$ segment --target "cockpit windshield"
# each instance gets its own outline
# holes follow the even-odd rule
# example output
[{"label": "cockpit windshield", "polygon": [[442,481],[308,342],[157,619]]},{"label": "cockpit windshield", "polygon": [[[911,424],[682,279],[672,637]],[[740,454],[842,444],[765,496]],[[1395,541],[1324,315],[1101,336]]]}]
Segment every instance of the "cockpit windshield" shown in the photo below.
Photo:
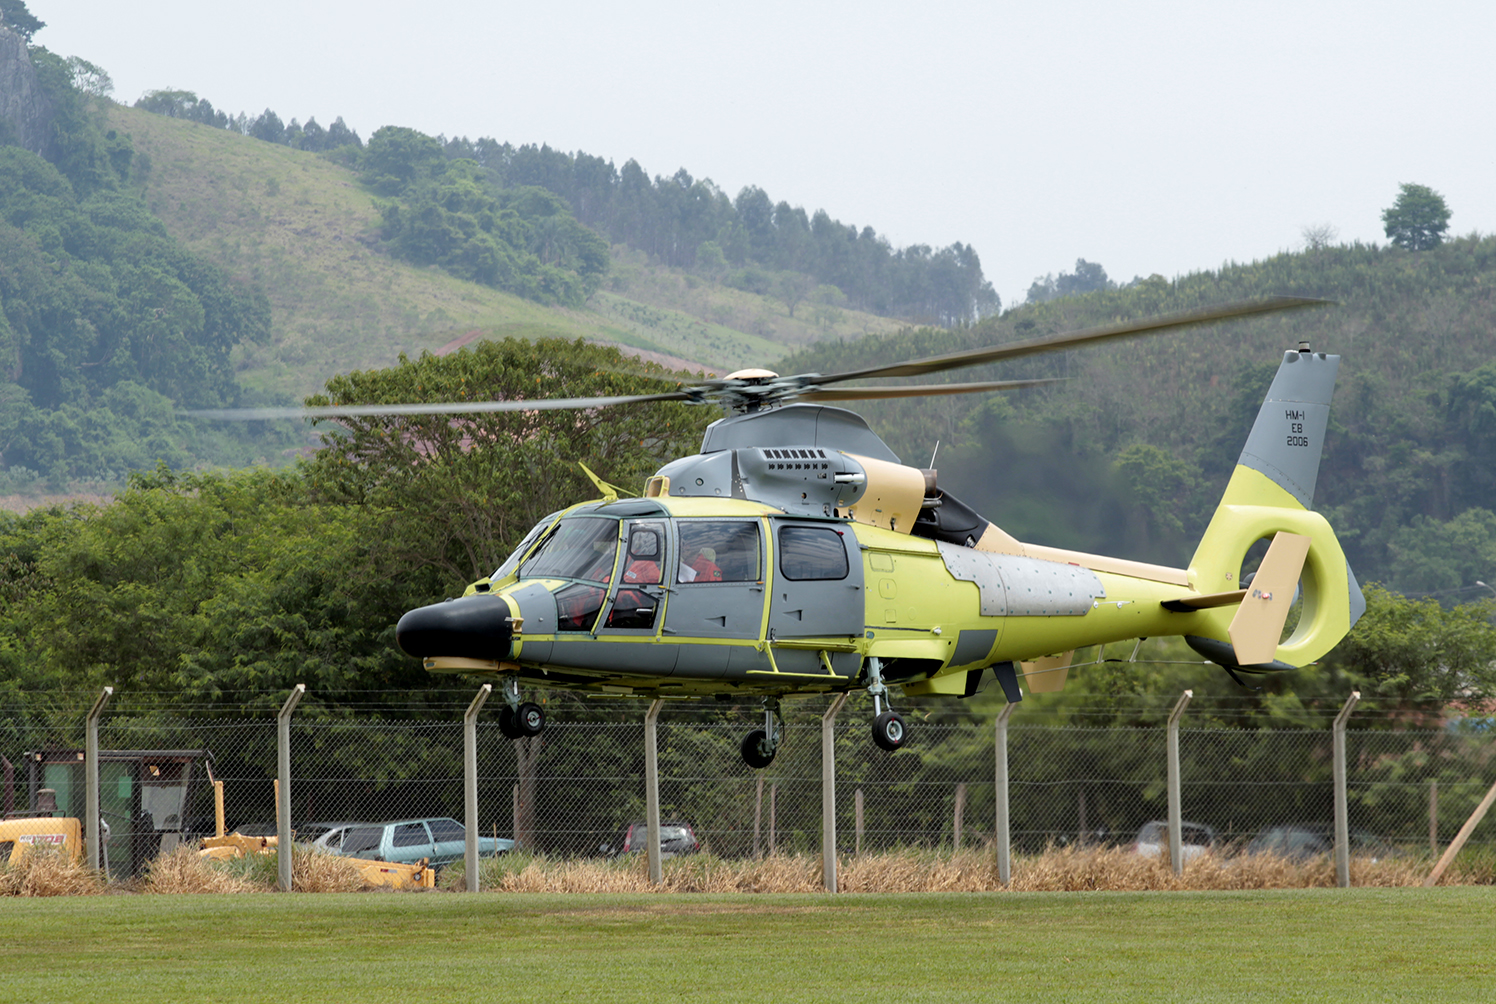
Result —
[{"label": "cockpit windshield", "polygon": [[552,534],[544,540],[530,557],[520,565],[519,574],[521,578],[573,578],[603,583],[610,580],[614,564],[619,530],[618,520],[598,517],[575,517],[562,520]]},{"label": "cockpit windshield", "polygon": [[560,511],[550,514],[531,528],[521,542],[497,570],[490,576],[491,580],[496,582],[506,578],[513,573],[521,561],[540,535],[554,523]]}]

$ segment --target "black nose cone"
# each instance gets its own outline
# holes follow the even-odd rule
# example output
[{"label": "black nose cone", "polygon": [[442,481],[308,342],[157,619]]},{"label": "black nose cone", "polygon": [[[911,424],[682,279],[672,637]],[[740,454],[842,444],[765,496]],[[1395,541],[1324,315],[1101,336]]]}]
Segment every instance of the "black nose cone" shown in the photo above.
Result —
[{"label": "black nose cone", "polygon": [[418,657],[457,657],[497,661],[510,657],[513,633],[507,603],[493,594],[476,594],[408,611],[397,623],[397,643],[408,654]]}]

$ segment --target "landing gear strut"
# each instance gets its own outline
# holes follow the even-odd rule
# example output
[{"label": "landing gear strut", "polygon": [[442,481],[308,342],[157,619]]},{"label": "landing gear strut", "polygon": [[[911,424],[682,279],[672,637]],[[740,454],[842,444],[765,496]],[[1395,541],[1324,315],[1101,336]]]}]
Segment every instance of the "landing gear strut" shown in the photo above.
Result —
[{"label": "landing gear strut", "polygon": [[887,694],[887,689],[881,675],[881,659],[871,656],[868,661],[868,692],[873,697],[875,717],[872,728],[872,736],[876,745],[887,751],[895,751],[902,747],[907,737],[907,730],[903,718],[890,708],[884,711],[883,701]]},{"label": "landing gear strut", "polygon": [[506,705],[500,710],[499,719],[500,732],[508,739],[519,739],[537,736],[544,730],[545,716],[543,709],[536,703],[520,701],[519,680],[514,676],[505,676],[501,685]]},{"label": "landing gear strut", "polygon": [[782,726],[780,714],[780,703],[778,697],[766,697],[764,703],[765,727],[748,733],[743,739],[740,750],[744,762],[753,769],[763,769],[773,761],[782,737]]}]

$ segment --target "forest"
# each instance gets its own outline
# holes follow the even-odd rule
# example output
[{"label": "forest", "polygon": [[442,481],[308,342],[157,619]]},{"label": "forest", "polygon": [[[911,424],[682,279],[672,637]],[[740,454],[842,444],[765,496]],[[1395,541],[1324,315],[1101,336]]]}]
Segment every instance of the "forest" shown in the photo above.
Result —
[{"label": "forest", "polygon": [[[386,216],[387,236],[398,254],[421,264],[438,264],[463,277],[513,291],[539,301],[575,305],[576,292],[558,288],[554,265],[581,278],[580,292],[590,293],[605,263],[589,243],[587,227],[614,243],[634,248],[671,267],[697,272],[746,290],[777,295],[793,305],[820,287],[835,288],[839,301],[866,312],[948,327],[998,312],[1002,303],[983,275],[976,249],[958,242],[941,249],[918,244],[896,249],[873,228],[840,223],[821,210],[811,214],[750,184],[733,197],[683,168],[654,178],[633,158],[622,165],[584,152],[567,153],[542,145],[428,136],[408,128],[387,126],[375,132],[366,147],[339,116],[330,129],[292,119],[289,126],[270,108],[254,118],[226,114],[192,92],[166,90],[143,95],[134,107],[313,152],[328,152],[362,168],[366,183],[395,200]],[[525,220],[518,233],[493,217],[511,209]],[[528,253],[539,259],[544,271],[505,259]]]}]

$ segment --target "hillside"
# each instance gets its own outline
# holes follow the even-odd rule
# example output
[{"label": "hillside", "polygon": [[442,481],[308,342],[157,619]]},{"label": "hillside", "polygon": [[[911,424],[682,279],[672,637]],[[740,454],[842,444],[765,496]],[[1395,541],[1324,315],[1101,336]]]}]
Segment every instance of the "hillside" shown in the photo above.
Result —
[{"label": "hillside", "polygon": [[1066,385],[1015,394],[888,402],[866,412],[895,450],[922,462],[939,439],[943,483],[1021,538],[1182,564],[1225,484],[1281,353],[1303,342],[1343,357],[1315,504],[1335,525],[1357,574],[1408,591],[1474,599],[1496,566],[1496,372],[1489,335],[1496,323],[1496,238],[1470,236],[1424,252],[1361,246],[1332,247],[1194,274],[1170,283],[1158,276],[1128,288],[1028,305],[966,330],[923,330],[846,345],[822,344],[782,362],[785,370],[830,372],[1268,294],[1311,296],[1335,301],[1329,306],[939,376],[950,381],[1064,375]]},{"label": "hillside", "polygon": [[897,329],[898,322],[838,308],[817,310],[803,304],[792,319],[784,303],[649,263],[641,254],[616,247],[612,274],[586,310],[553,308],[393,259],[379,250],[377,202],[349,169],[327,158],[185,121],[115,105],[110,111],[110,125],[129,136],[145,169],[144,195],[149,207],[188,248],[266,290],[273,311],[270,342],[236,349],[235,363],[239,382],[266,398],[297,398],[315,391],[334,373],[392,365],[399,355],[437,349],[478,332],[477,337],[562,337],[625,345],[673,366],[717,371],[772,363],[787,352],[824,338],[845,338]]}]

